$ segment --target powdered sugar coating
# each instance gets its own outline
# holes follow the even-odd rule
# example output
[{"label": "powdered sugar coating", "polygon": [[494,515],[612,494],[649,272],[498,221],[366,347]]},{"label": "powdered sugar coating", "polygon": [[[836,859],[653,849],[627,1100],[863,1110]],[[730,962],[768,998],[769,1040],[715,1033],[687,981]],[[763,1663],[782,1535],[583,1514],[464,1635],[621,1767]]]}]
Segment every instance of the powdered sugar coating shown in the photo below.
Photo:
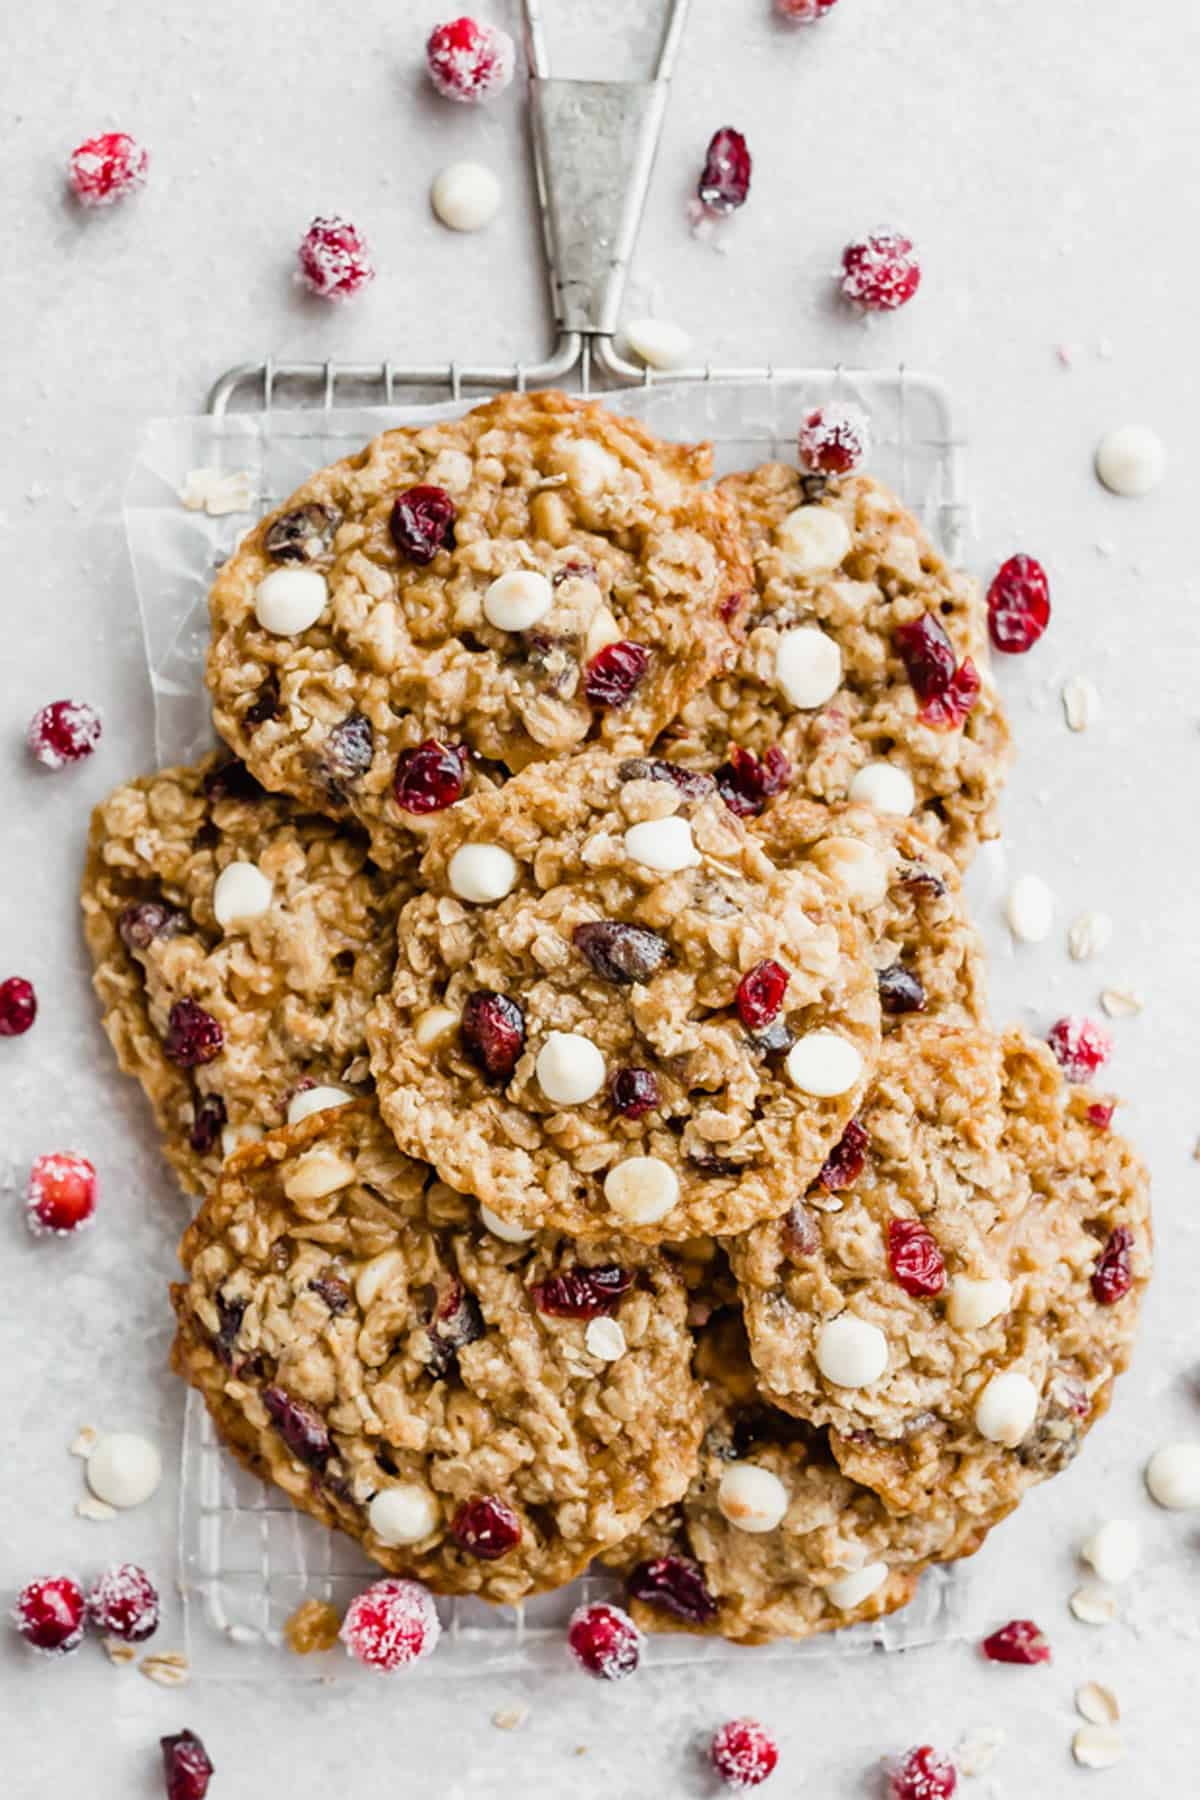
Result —
[{"label": "powdered sugar coating", "polygon": [[77,200],[86,207],[105,207],[129,196],[145,185],[149,168],[148,150],[125,132],[106,132],[84,141],[71,153],[68,181]]},{"label": "powdered sugar coating", "polygon": [[376,1671],[387,1673],[407,1667],[433,1653],[441,1635],[441,1624],[430,1590],[418,1581],[392,1578],[378,1581],[352,1599],[338,1633],[350,1656]]}]

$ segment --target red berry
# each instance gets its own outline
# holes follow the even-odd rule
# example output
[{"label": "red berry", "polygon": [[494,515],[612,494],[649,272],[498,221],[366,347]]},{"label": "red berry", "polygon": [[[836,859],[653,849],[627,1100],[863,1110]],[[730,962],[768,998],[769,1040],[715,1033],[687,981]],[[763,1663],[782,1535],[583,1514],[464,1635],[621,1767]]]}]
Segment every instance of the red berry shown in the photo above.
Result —
[{"label": "red berry", "polygon": [[1049,584],[1045,570],[1035,559],[1019,553],[1005,561],[995,575],[988,590],[987,603],[990,638],[996,649],[1007,654],[1024,654],[1037,642],[1047,627],[1051,613]]},{"label": "red berry", "polygon": [[1112,1305],[1126,1296],[1133,1286],[1132,1257],[1134,1238],[1130,1229],[1124,1226],[1113,1228],[1096,1263],[1091,1279],[1091,1286],[1094,1297],[1100,1304]]},{"label": "red berry", "polygon": [[735,129],[726,127],[718,130],[710,140],[697,190],[700,202],[710,214],[725,216],[742,206],[747,198],[750,185],[752,162],[744,136]]},{"label": "red berry", "polygon": [[27,729],[27,745],[34,758],[45,767],[56,770],[90,756],[100,740],[102,729],[100,715],[86,703],[67,699],[50,703],[35,714]]},{"label": "red berry", "polygon": [[837,0],[774,0],[775,10],[778,16],[791,23],[807,23],[816,22],[823,18],[837,2]]},{"label": "red berry", "polygon": [[89,1160],[74,1152],[52,1152],[37,1157],[32,1164],[26,1198],[26,1217],[29,1228],[35,1235],[69,1235],[88,1224],[94,1215],[98,1188],[96,1172]]},{"label": "red berry", "polygon": [[193,1118],[188,1140],[191,1149],[199,1155],[208,1155],[216,1145],[221,1130],[227,1121],[227,1112],[223,1098],[219,1095],[209,1093],[199,1097],[193,1108]]},{"label": "red berry", "polygon": [[460,1026],[461,1041],[466,1052],[488,1080],[497,1083],[506,1081],[515,1067],[524,1049],[526,1035],[524,1014],[519,1005],[505,996],[490,990],[476,990],[468,998],[463,1009]]},{"label": "red berry", "polygon": [[898,230],[882,227],[845,246],[842,261],[841,291],[847,299],[868,311],[896,311],[911,300],[921,283],[921,268],[911,240]]},{"label": "red berry", "polygon": [[756,965],[742,977],[736,992],[736,1006],[741,1021],[751,1032],[761,1030],[779,1013],[789,981],[789,974],[777,962],[768,959]]},{"label": "red berry", "polygon": [[167,1800],[205,1800],[214,1766],[200,1738],[186,1729],[177,1734],[159,1739],[163,1760],[165,1792]]},{"label": "red berry", "polygon": [[22,977],[14,976],[0,982],[0,1037],[13,1037],[22,1035],[30,1029],[35,1020],[37,1012],[36,994],[32,984]]},{"label": "red berry", "polygon": [[503,91],[512,80],[515,58],[514,42],[508,33],[497,27],[464,16],[435,27],[427,41],[426,58],[429,75],[437,91],[446,98],[465,103],[477,103]]},{"label": "red berry", "polygon": [[616,1606],[601,1602],[579,1607],[572,1615],[568,1625],[567,1640],[569,1651],[580,1666],[590,1675],[608,1681],[622,1680],[637,1670],[644,1641],[643,1634],[625,1611]]},{"label": "red berry", "polygon": [[332,216],[313,220],[299,246],[297,253],[300,279],[313,294],[325,299],[340,300],[351,296],[366,287],[376,276],[366,239],[351,222],[340,217]]},{"label": "red berry", "polygon": [[659,1105],[660,1097],[658,1079],[652,1070],[639,1067],[624,1067],[614,1070],[609,1077],[609,1095],[615,1110],[624,1117],[633,1120],[640,1119]]},{"label": "red berry", "polygon": [[1110,1128],[1115,1111],[1115,1102],[1094,1102],[1088,1105],[1086,1115],[1089,1123],[1098,1130],[1106,1130]]},{"label": "red berry", "polygon": [[888,1254],[890,1267],[897,1282],[907,1293],[915,1297],[928,1297],[940,1293],[945,1285],[945,1263],[940,1249],[926,1226],[917,1220],[894,1218],[888,1224]]},{"label": "red berry", "polygon": [[138,1643],[149,1638],[159,1625],[160,1605],[158,1592],[144,1570],[135,1565],[126,1563],[110,1567],[94,1583],[87,1596],[87,1611],[91,1622],[103,1632],[127,1642]]},{"label": "red berry", "polygon": [[390,515],[390,532],[397,549],[410,560],[423,566],[432,562],[439,550],[453,544],[453,526],[458,512],[452,497],[442,488],[432,485],[417,485],[396,496]]},{"label": "red berry", "polygon": [[48,1655],[64,1656],[76,1649],[82,1640],[86,1619],[86,1607],[81,1587],[69,1576],[48,1576],[35,1579],[17,1594],[12,1615],[17,1631],[33,1649]]},{"label": "red berry", "polygon": [[690,1624],[702,1625],[712,1620],[718,1611],[717,1602],[707,1588],[700,1567],[687,1558],[667,1556],[640,1563],[628,1578],[628,1590],[632,1597]]},{"label": "red berry", "polygon": [[764,1783],[778,1765],[779,1753],[776,1741],[763,1725],[753,1719],[741,1718],[726,1723],[715,1733],[710,1746],[711,1762],[725,1785],[740,1793]]},{"label": "red berry", "polygon": [[1069,1082],[1076,1083],[1086,1082],[1107,1064],[1113,1052],[1114,1045],[1110,1034],[1094,1021],[1083,1017],[1067,1017],[1057,1020],[1047,1035],[1047,1041]]},{"label": "red berry", "polygon": [[277,1386],[268,1386],[261,1393],[262,1402],[276,1429],[289,1449],[305,1465],[318,1471],[323,1470],[334,1449],[324,1420],[314,1407]]},{"label": "red berry", "polygon": [[830,1153],[820,1171],[818,1181],[827,1191],[836,1192],[852,1186],[862,1172],[869,1135],[857,1120],[851,1119],[841,1138]]},{"label": "red berry", "polygon": [[538,1310],[549,1315],[581,1319],[591,1319],[614,1314],[633,1281],[632,1272],[614,1265],[589,1268],[577,1266],[550,1276],[533,1287],[532,1294]]},{"label": "red berry", "polygon": [[494,1561],[506,1555],[519,1543],[522,1534],[520,1521],[515,1512],[496,1495],[474,1497],[460,1506],[451,1523],[450,1534],[462,1549],[481,1560]]},{"label": "red berry", "polygon": [[868,417],[857,405],[831,402],[808,414],[798,434],[798,459],[802,468],[812,473],[842,475],[851,472],[862,464],[870,449],[870,429]]},{"label": "red berry", "polygon": [[218,1021],[194,1001],[186,997],[174,1003],[169,1012],[167,1030],[163,1039],[164,1054],[178,1066],[188,1068],[208,1064],[220,1054],[224,1044],[224,1033]]},{"label": "red berry", "polygon": [[1051,1662],[1051,1647],[1041,1630],[1032,1620],[1013,1620],[984,1639],[981,1646],[984,1655],[990,1660],[1004,1663],[1027,1665]]},{"label": "red berry", "polygon": [[445,744],[434,737],[402,753],[398,758],[393,779],[393,792],[397,805],[404,811],[420,816],[440,811],[453,804],[461,797],[466,779],[467,753],[464,747]]},{"label": "red berry", "polygon": [[953,646],[942,624],[935,614],[927,611],[911,622],[897,627],[893,635],[894,645],[903,662],[914,692],[921,701],[929,701],[943,697],[951,687],[957,668],[957,660]]},{"label": "red berry", "polygon": [[441,1625],[431,1592],[416,1580],[393,1578],[380,1580],[356,1596],[347,1609],[339,1635],[351,1656],[377,1671],[388,1672],[410,1666],[433,1651],[440,1637]]},{"label": "red berry", "polygon": [[148,152],[135,139],[123,132],[107,132],[84,141],[70,154],[69,183],[76,197],[84,206],[95,207],[109,205],[136,191],[145,183],[149,165]]},{"label": "red berry", "polygon": [[603,709],[616,709],[626,704],[645,676],[650,660],[650,652],[645,646],[631,641],[623,640],[605,646],[586,666],[584,680],[585,693],[590,705]]},{"label": "red berry", "polygon": [[791,778],[791,764],[778,746],[772,746],[761,761],[749,750],[735,746],[730,751],[729,760],[715,771],[714,778],[724,803],[730,811],[741,818],[759,814],[768,800],[778,794]]},{"label": "red berry", "polygon": [[967,657],[957,669],[945,693],[926,701],[920,709],[919,716],[922,722],[934,730],[956,730],[971,712],[979,696],[982,681],[973,660]]},{"label": "red berry", "polygon": [[927,1003],[926,991],[919,977],[898,961],[877,972],[877,984],[882,1010],[891,1017],[924,1010]]},{"label": "red berry", "polygon": [[890,1766],[887,1777],[887,1800],[951,1800],[957,1789],[957,1769],[949,1757],[928,1745],[911,1749]]}]

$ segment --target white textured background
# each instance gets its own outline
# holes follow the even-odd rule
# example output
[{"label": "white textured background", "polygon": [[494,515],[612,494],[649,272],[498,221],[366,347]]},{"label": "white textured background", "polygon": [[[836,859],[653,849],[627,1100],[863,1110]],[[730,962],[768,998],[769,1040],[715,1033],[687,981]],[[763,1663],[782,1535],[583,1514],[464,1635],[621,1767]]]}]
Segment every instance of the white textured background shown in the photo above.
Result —
[{"label": "white textured background", "polygon": [[[1046,875],[1061,899],[1053,943],[1013,957],[995,932],[996,1011],[1042,1027],[1061,1010],[1093,1008],[1103,981],[1132,981],[1146,992],[1145,1014],[1119,1025],[1114,1080],[1133,1100],[1124,1116],[1156,1172],[1160,1271],[1136,1368],[1080,1461],[996,1534],[979,1560],[980,1625],[1032,1612],[1055,1642],[1050,1670],[995,1669],[965,1644],[897,1659],[763,1666],[751,1653],[722,1674],[646,1670],[619,1690],[562,1677],[346,1691],[197,1683],[170,1694],[108,1664],[93,1646],[55,1667],[0,1642],[3,1787],[16,1800],[134,1800],[159,1792],[154,1739],[186,1723],[205,1738],[218,1766],[212,1800],[535,1793],[608,1800],[711,1792],[696,1746],[724,1716],[752,1709],[777,1727],[785,1758],[768,1794],[865,1795],[879,1754],[925,1738],[950,1746],[974,1726],[1002,1726],[1009,1741],[977,1796],[1193,1792],[1200,1544],[1194,1521],[1155,1512],[1141,1494],[1140,1463],[1164,1436],[1200,1430],[1194,1375],[1200,978],[1196,949],[1199,584],[1193,561],[1196,243],[1188,212],[1200,141],[1193,91],[1200,23],[1192,8],[1091,0],[997,6],[943,0],[846,0],[818,31],[778,33],[762,0],[695,0],[636,263],[631,306],[678,319],[712,358],[906,363],[941,373],[968,407],[981,569],[1020,547],[1044,558],[1054,578],[1055,623],[1038,651],[1003,674],[1021,749],[1006,812],[1010,866]],[[439,103],[423,88],[419,49],[437,8],[381,0],[44,3],[10,31],[0,78],[4,147],[0,444],[2,965],[36,981],[43,1011],[30,1037],[0,1046],[0,1157],[18,1173],[39,1150],[71,1144],[93,1156],[106,1180],[101,1223],[78,1244],[30,1243],[11,1194],[0,1221],[5,1273],[0,1350],[6,1429],[0,1472],[0,1586],[10,1591],[36,1571],[134,1557],[168,1580],[175,1538],[172,1482],[149,1507],[105,1527],[74,1518],[81,1471],[65,1447],[79,1423],[147,1429],[174,1458],[182,1399],[162,1369],[168,1334],[162,1295],[177,1231],[137,1094],[116,1077],[92,1014],[73,900],[89,804],[150,758],[150,714],[116,504],[138,426],[150,415],[198,410],[216,373],[256,355],[532,358],[548,341],[518,92],[480,113]],[[867,332],[831,305],[828,275],[847,236],[886,219],[906,224],[922,249],[926,284],[908,312]],[[382,277],[364,298],[336,312],[303,300],[289,280],[293,246],[314,211],[345,209],[370,235]],[[1114,1512],[1139,1518],[1148,1552],[1116,1627],[1084,1628],[1066,1612],[1079,1537]],[[139,201],[106,215],[81,215],[62,200],[62,163],[75,141],[108,126],[131,129],[153,148],[154,182]],[[746,129],[757,164],[752,198],[717,254],[688,237],[683,207],[708,135],[723,122]],[[638,72],[648,6],[621,0],[584,42],[578,0],[547,0],[559,73]],[[103,707],[110,737],[88,767],[52,778],[30,771],[20,732],[34,706],[67,693]],[[1099,430],[1135,418],[1157,426],[1174,456],[1169,482],[1149,501],[1114,501],[1091,478],[1090,452]],[[505,182],[505,213],[485,237],[458,240],[429,221],[427,183],[442,162],[466,154],[491,162]],[[1125,1713],[1129,1760],[1110,1776],[1076,1772],[1068,1756],[1074,1684],[1092,1676],[1115,1686]],[[1062,930],[1085,905],[1112,912],[1117,935],[1099,966],[1068,963]],[[1086,737],[1065,732],[1056,690],[1073,673],[1096,680],[1106,710]],[[498,1732],[491,1712],[521,1699],[532,1708],[520,1732]]]}]

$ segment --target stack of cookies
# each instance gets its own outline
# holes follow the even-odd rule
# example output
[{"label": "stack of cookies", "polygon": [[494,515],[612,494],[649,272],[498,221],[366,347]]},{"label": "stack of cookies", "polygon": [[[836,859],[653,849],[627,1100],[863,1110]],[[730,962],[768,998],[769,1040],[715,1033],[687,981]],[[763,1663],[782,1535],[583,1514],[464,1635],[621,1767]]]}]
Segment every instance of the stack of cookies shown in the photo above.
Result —
[{"label": "stack of cookies", "polygon": [[1008,753],[978,597],[899,502],[836,450],[711,483],[708,450],[667,444],[599,407],[550,394],[505,396],[455,421],[392,431],[316,477],[250,533],[213,586],[208,674],[220,752],[123,785],[95,813],[82,901],[106,1032],[153,1106],[171,1165],[201,1206],[183,1241],[174,1359],[234,1456],[384,1566],[447,1593],[511,1603],[568,1582],[597,1558],[623,1574],[639,1623],[754,1641],[821,1632],[903,1607],[926,1566],[970,1554],[1027,1490],[1069,1463],[1127,1361],[1151,1257],[1146,1177],[1102,1098],[1068,1084],[1044,1044],[988,1026],[983,954],[961,894],[961,872],[993,824]]}]

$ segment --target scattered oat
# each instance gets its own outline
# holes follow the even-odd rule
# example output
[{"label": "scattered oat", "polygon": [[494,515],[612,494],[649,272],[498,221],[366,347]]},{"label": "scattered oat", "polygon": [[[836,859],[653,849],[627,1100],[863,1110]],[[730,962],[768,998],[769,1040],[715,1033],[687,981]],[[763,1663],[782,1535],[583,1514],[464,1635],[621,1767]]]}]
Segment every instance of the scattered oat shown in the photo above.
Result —
[{"label": "scattered oat", "polygon": [[955,1752],[955,1760],[960,1773],[969,1778],[977,1777],[988,1771],[1006,1740],[1006,1734],[1000,1727],[982,1727],[972,1732],[961,1741]]},{"label": "scattered oat", "polygon": [[492,1716],[492,1724],[503,1731],[512,1731],[517,1729],[528,1719],[530,1708],[525,1703],[519,1703],[497,1710]]},{"label": "scattered oat", "polygon": [[1098,1626],[1112,1623],[1117,1617],[1117,1603],[1116,1596],[1093,1584],[1084,1584],[1071,1595],[1069,1603],[1072,1614],[1081,1622]]},{"label": "scattered oat", "polygon": [[1090,1681],[1077,1688],[1075,1696],[1075,1704],[1080,1716],[1090,1723],[1096,1725],[1114,1725],[1120,1720],[1120,1707],[1112,1690],[1094,1681]]},{"label": "scattered oat", "polygon": [[223,472],[213,468],[201,468],[190,471],[178,493],[183,506],[192,511],[202,511],[213,517],[253,511],[255,502],[254,478],[249,470]]},{"label": "scattered oat", "polygon": [[1112,557],[1115,553],[1115,546],[1112,540],[1104,539],[1096,541],[1094,547],[1098,555],[1107,558]]},{"label": "scattered oat", "polygon": [[1200,1162],[1200,1138],[1198,1138],[1193,1150],[1193,1160]]},{"label": "scattered oat", "polygon": [[133,1645],[115,1637],[106,1635],[102,1639],[102,1645],[112,1663],[119,1666],[128,1664],[136,1660],[137,1651]]},{"label": "scattered oat", "polygon": [[337,1642],[341,1620],[337,1610],[331,1603],[311,1597],[300,1604],[285,1622],[284,1635],[290,1649],[299,1656],[332,1649]]},{"label": "scattered oat", "polygon": [[1114,1726],[1099,1724],[1087,1724],[1077,1731],[1072,1741],[1072,1749],[1075,1761],[1085,1768],[1102,1769],[1114,1766],[1124,1755],[1124,1746],[1119,1732]]},{"label": "scattered oat", "polygon": [[106,1522],[116,1518],[116,1509],[106,1502],[89,1493],[77,1502],[75,1512],[79,1518],[96,1522]]},{"label": "scattered oat", "polygon": [[1109,915],[1096,911],[1086,911],[1079,914],[1070,924],[1067,935],[1068,949],[1073,960],[1083,961],[1100,954],[1111,941],[1113,933],[1113,921]]},{"label": "scattered oat", "polygon": [[1101,991],[1100,1002],[1105,1013],[1112,1018],[1132,1017],[1140,1013],[1144,1008],[1145,1003],[1143,995],[1137,990],[1131,987],[1110,987]]},{"label": "scattered oat", "polygon": [[1100,710],[1100,699],[1098,690],[1091,681],[1083,677],[1072,677],[1062,684],[1061,697],[1067,725],[1073,732],[1082,732],[1095,722]]},{"label": "scattered oat", "polygon": [[140,1672],[149,1679],[160,1685],[171,1687],[185,1685],[190,1679],[190,1664],[183,1652],[165,1651],[145,1655],[139,1666]]},{"label": "scattered oat", "polygon": [[69,1447],[70,1454],[86,1460],[91,1454],[99,1438],[99,1432],[92,1425],[85,1425],[79,1431]]}]

